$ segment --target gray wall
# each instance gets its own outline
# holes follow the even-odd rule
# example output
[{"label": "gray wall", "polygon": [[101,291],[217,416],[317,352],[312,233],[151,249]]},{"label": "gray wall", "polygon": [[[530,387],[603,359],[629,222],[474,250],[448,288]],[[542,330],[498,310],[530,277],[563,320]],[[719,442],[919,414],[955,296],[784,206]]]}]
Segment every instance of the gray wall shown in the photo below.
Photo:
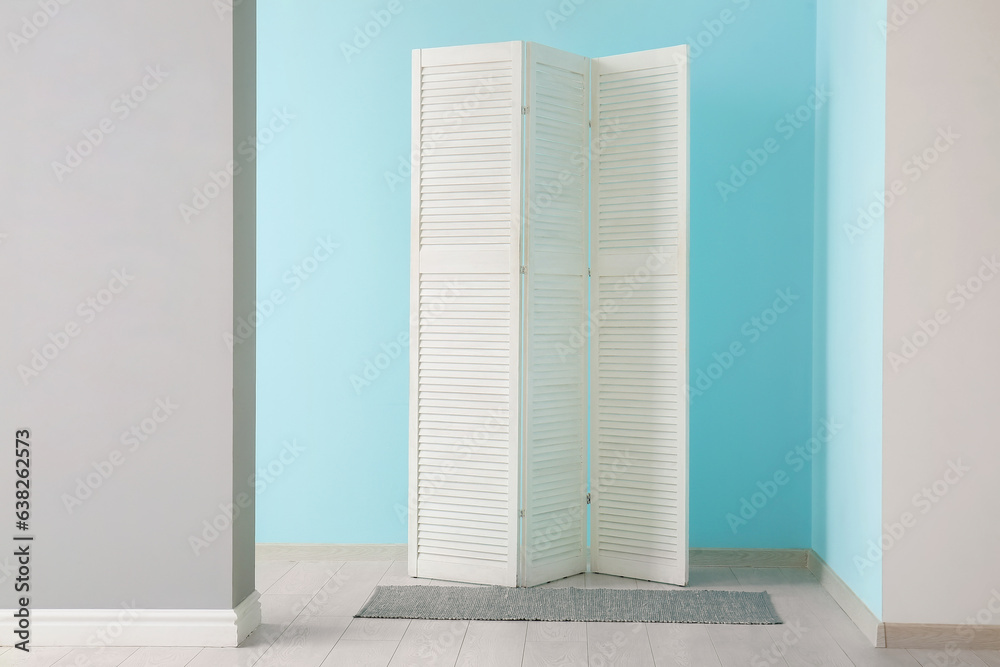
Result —
[{"label": "gray wall", "polygon": [[[906,189],[885,210],[883,524],[900,524],[884,555],[884,622],[958,624],[986,609],[982,620],[1000,626],[1000,616],[987,608],[1000,583],[1000,486],[996,472],[1000,469],[1000,386],[997,382],[1000,352],[1000,275],[983,260],[1000,261],[1000,162],[1000,4],[992,0],[954,0],[902,4],[920,7],[914,14],[894,12],[890,1],[887,61],[886,188],[898,180]],[[951,463],[970,468],[964,472],[948,472]],[[923,168],[912,157],[926,152]],[[964,285],[972,299],[963,296],[957,285]]]},{"label": "gray wall", "polygon": [[[236,360],[222,334],[232,330],[234,298],[242,311],[253,301],[253,179],[244,166],[234,217],[234,186],[207,187],[216,197],[195,201],[194,189],[204,190],[233,156],[234,136],[253,127],[253,115],[233,116],[233,96],[253,107],[252,73],[234,72],[233,18],[203,0],[154,3],[107,0],[95,3],[9,0],[0,6],[0,24],[8,36],[0,47],[0,147],[0,187],[5,210],[0,223],[0,311],[3,315],[0,373],[0,495],[5,513],[12,511],[12,440],[15,428],[32,429],[34,608],[229,608],[253,589],[253,514],[245,511],[233,531],[220,507],[232,503],[253,467],[253,350],[241,350]],[[220,533],[196,555],[188,540],[219,516]],[[252,4],[242,0],[238,22],[246,32],[252,22]],[[0,609],[13,606],[11,582],[0,582]],[[205,205],[186,223],[180,206]],[[239,53],[252,53],[252,42],[236,42]],[[12,527],[6,520],[0,538],[8,541]],[[67,158],[67,146],[87,155]]]},{"label": "gray wall", "polygon": [[[233,490],[235,496],[242,494],[253,497],[253,477],[255,469],[256,397],[256,336],[252,336],[240,345],[234,345],[234,394],[233,427],[234,431]],[[247,316],[254,311],[256,295],[256,161],[243,164],[234,181],[234,228],[233,232],[234,274],[233,286],[235,314]],[[256,0],[244,0],[234,8],[234,75],[234,145],[238,146],[256,131]],[[237,604],[254,590],[255,522],[255,506],[251,505],[235,519],[233,534],[233,605]]]}]

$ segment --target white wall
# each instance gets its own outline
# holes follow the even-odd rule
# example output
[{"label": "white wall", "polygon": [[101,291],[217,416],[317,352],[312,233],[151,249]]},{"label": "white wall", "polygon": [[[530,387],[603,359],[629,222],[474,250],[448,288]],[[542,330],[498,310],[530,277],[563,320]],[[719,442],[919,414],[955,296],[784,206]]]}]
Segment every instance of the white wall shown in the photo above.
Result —
[{"label": "white wall", "polygon": [[[887,207],[885,220],[883,523],[899,522],[898,536],[883,555],[884,622],[962,624],[988,606],[995,590],[1000,590],[1000,382],[1000,266],[987,267],[984,258],[1000,261],[1000,4],[992,0],[932,0],[905,4],[920,7],[913,15],[895,13],[890,1],[887,61],[886,187],[897,181],[906,190]],[[970,283],[969,289],[981,288],[969,301],[955,287]],[[1000,626],[1000,615],[988,611],[979,619]],[[970,468],[961,475],[947,472],[951,462]],[[926,150],[926,170],[912,160]],[[915,345],[904,350],[913,357],[904,356],[903,337]],[[924,487],[930,489],[929,498],[918,498]],[[921,324],[933,334],[921,334]],[[943,324],[933,323],[936,313]]]},{"label": "white wall", "polygon": [[[87,3],[64,0],[6,0],[0,9],[0,78],[4,95],[0,110],[0,199],[5,207],[0,223],[0,312],[3,316],[0,373],[0,494],[7,519],[13,510],[12,439],[16,427],[32,430],[34,569],[33,608],[51,609],[230,609],[253,589],[253,519],[250,511],[197,554],[190,544],[240,491],[250,489],[244,478],[253,468],[253,352],[236,361],[222,334],[233,329],[234,267],[242,279],[235,295],[247,313],[253,300],[253,180],[240,184],[239,221],[234,221],[233,186],[225,186],[188,225],[179,211],[233,157],[234,31],[232,13],[217,14],[219,3],[191,0],[152,3],[115,0]],[[237,131],[253,130],[253,74],[240,78],[239,95],[250,103],[251,115],[237,116]],[[66,161],[67,146],[79,146],[87,155],[68,173],[52,164]],[[0,609],[13,607],[12,585],[0,583]],[[38,375],[28,373],[35,350],[52,358],[36,360]],[[240,376],[239,407],[234,409],[234,372]],[[6,520],[0,537],[6,542],[12,529]],[[243,1],[239,10],[252,12],[252,2]],[[137,427],[142,442],[127,433]]]}]

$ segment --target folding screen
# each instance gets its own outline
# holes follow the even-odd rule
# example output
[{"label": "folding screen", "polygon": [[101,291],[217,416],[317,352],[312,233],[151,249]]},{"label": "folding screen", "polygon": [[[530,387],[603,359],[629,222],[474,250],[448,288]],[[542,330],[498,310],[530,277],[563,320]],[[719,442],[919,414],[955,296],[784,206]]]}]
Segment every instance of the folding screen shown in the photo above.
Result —
[{"label": "folding screen", "polygon": [[[513,42],[414,51],[412,204],[409,571],[412,576],[508,585],[532,585],[578,573],[586,569],[587,504],[591,499],[591,570],[683,584],[687,581],[687,213],[687,59],[685,46],[591,60],[532,43]],[[588,404],[590,409],[590,494],[588,490]]]}]

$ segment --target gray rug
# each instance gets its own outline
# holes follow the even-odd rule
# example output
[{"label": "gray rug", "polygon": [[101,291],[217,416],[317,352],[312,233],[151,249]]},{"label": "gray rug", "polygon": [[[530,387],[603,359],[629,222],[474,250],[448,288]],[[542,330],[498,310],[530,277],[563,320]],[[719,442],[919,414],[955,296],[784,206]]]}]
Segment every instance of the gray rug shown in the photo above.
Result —
[{"label": "gray rug", "polygon": [[716,590],[645,590],[623,589],[535,588],[439,586],[378,586],[369,600],[356,616],[360,618],[392,618],[458,620],[504,620],[698,623],[715,624],[781,624],[767,592],[748,592]]}]

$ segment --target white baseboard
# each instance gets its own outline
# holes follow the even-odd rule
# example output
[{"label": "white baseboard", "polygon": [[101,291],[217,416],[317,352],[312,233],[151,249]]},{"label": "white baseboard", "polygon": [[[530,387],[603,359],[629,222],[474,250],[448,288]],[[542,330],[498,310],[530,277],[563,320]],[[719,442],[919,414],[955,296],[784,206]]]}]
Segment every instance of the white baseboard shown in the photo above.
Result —
[{"label": "white baseboard", "polygon": [[[30,647],[37,647],[236,647],[258,627],[261,621],[260,594],[255,590],[234,609],[214,609],[168,610],[148,609],[62,610],[39,609],[31,611]],[[16,642],[13,610],[2,610],[0,614],[0,645],[9,646]]]},{"label": "white baseboard", "polygon": [[820,583],[873,645],[882,648],[886,647],[885,626],[857,595],[816,552],[810,549],[808,553],[807,567],[816,577]]}]

